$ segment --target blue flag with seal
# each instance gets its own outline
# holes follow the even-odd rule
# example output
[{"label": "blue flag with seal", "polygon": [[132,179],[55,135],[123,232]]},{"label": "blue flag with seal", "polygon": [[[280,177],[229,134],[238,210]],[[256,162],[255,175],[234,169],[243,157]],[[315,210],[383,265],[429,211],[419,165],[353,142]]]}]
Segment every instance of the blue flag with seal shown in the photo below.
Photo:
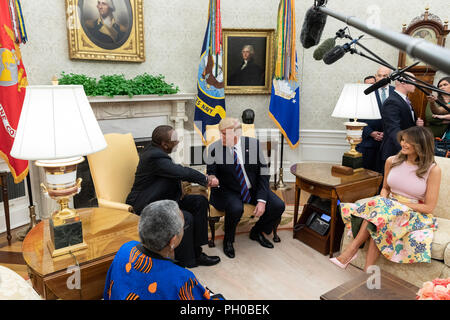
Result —
[{"label": "blue flag with seal", "polygon": [[296,148],[299,143],[299,112],[300,108],[299,97],[299,84],[297,80],[297,74],[298,70],[295,37],[295,1],[291,0],[280,0],[278,11],[276,39],[275,69],[272,82],[271,97],[269,109],[269,116],[275,123],[292,149]]},{"label": "blue flag with seal", "polygon": [[220,8],[220,0],[210,0],[209,7],[208,23],[203,43],[197,77],[197,86],[198,92],[195,104],[194,126],[198,133],[201,134],[203,142],[206,143],[205,131],[207,125],[216,125],[226,116],[223,69],[222,66],[222,32]]},{"label": "blue flag with seal", "polygon": [[284,136],[291,148],[293,149],[297,147],[299,143],[299,85],[297,81],[293,80],[281,80],[273,79],[270,104],[269,109],[269,115]]}]

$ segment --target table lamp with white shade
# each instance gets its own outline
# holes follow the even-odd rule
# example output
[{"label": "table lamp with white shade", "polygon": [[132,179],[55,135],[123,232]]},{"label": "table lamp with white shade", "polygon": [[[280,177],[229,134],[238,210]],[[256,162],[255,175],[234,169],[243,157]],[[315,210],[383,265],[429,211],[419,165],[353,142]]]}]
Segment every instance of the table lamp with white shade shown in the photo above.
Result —
[{"label": "table lamp with white shade", "polygon": [[381,119],[381,117],[375,93],[371,93],[368,95],[364,95],[364,90],[368,88],[370,84],[349,83],[344,85],[342,92],[332,114],[332,117],[350,119],[354,119],[353,123],[349,121],[344,123],[346,127],[347,139],[351,146],[351,149],[344,154],[342,162],[343,166],[351,167],[356,171],[363,169],[363,161],[362,154],[356,151],[356,146],[362,142],[362,137],[363,129],[367,124],[363,122],[358,122],[357,119]]},{"label": "table lamp with white shade", "polygon": [[77,212],[68,206],[70,198],[80,191],[81,179],[76,179],[76,165],[84,160],[83,156],[103,150],[107,145],[82,86],[70,85],[50,85],[48,86],[30,86],[26,87],[26,93],[14,143],[11,152],[12,156],[19,159],[36,160],[35,164],[44,168],[46,177],[46,185],[41,184],[45,193],[59,203],[60,209],[54,212],[50,219],[50,226],[51,240],[49,244],[53,256],[61,255],[69,252],[87,248],[83,240],[81,220]]}]

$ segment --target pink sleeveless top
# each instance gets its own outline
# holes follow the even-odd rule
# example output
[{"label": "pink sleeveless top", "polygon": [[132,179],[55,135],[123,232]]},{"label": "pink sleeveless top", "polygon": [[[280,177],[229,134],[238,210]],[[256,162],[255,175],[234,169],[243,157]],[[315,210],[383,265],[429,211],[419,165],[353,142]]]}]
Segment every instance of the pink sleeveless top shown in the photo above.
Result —
[{"label": "pink sleeveless top", "polygon": [[427,181],[429,174],[431,170],[435,164],[432,164],[422,179],[415,174],[419,166],[410,164],[405,161],[402,164],[392,168],[391,169],[387,178],[387,183],[391,189],[391,193],[395,193],[408,198],[422,201],[425,199],[425,195],[427,187]]}]

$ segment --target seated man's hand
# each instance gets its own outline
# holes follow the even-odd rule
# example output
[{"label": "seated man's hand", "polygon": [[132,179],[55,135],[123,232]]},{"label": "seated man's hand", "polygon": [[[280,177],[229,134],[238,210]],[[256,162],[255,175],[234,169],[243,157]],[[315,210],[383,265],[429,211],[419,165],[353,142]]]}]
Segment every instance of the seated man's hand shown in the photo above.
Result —
[{"label": "seated man's hand", "polygon": [[265,211],[266,203],[262,202],[258,202],[255,209],[253,213],[254,213],[255,217],[259,217],[263,215]]},{"label": "seated man's hand", "polygon": [[213,175],[209,175],[208,178],[208,187],[218,187],[219,185],[219,180]]}]

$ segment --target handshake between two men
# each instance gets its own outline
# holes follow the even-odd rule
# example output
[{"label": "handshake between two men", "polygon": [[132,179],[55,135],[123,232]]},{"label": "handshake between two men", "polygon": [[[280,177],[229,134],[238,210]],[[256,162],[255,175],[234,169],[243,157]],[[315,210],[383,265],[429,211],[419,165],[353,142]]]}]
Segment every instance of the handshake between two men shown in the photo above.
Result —
[{"label": "handshake between two men", "polygon": [[[208,243],[208,213],[210,204],[218,210],[225,212],[224,227],[224,254],[230,258],[235,256],[233,245],[237,226],[243,214],[245,204],[256,205],[253,215],[259,218],[250,232],[250,238],[267,248],[274,248],[273,244],[262,235],[269,234],[278,226],[285,208],[284,202],[270,190],[267,165],[257,139],[242,136],[240,124],[237,119],[225,118],[219,124],[221,139],[211,144],[208,149],[207,176],[194,169],[176,164],[169,155],[177,148],[178,140],[176,132],[171,126],[163,125],[159,126],[153,131],[151,145],[142,152],[135,175],[135,180],[131,191],[127,198],[126,203],[132,206],[137,215],[150,203],[161,200],[175,200],[183,213],[186,227],[182,241],[175,251],[175,259],[187,267],[202,265],[213,265],[219,262],[220,258],[216,256],[207,256],[200,247]],[[190,194],[182,196],[181,181],[195,183],[212,188],[209,200],[202,195]]]}]

